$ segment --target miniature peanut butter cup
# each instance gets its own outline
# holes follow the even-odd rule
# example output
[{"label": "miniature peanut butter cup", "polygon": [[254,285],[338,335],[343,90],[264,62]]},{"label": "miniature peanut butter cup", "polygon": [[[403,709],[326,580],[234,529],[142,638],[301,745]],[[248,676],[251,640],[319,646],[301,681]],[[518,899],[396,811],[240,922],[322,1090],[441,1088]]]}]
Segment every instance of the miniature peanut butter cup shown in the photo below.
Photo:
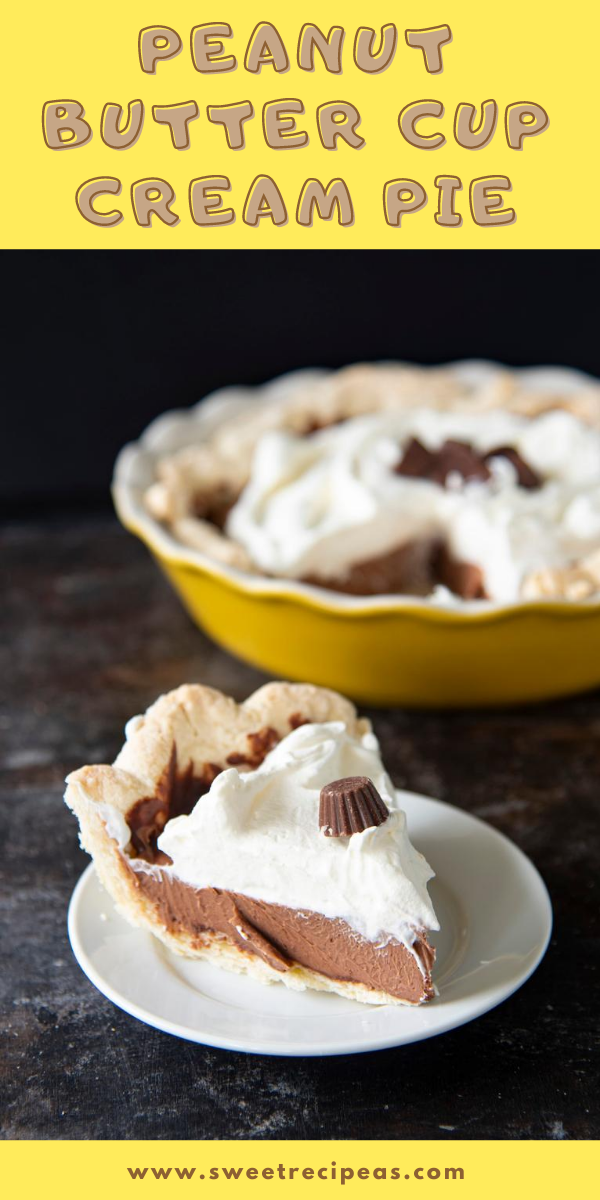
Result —
[{"label": "miniature peanut butter cup", "polygon": [[389,815],[389,811],[371,780],[367,777],[347,777],[330,782],[323,787],[320,794],[319,819],[319,829],[328,837],[350,836],[383,823]]}]

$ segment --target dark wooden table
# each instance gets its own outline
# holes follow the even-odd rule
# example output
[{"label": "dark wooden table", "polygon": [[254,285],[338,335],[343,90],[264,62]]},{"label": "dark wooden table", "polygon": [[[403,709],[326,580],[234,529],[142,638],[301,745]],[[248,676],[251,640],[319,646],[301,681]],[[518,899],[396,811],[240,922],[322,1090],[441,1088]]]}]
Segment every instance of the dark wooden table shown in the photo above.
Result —
[{"label": "dark wooden table", "polygon": [[600,694],[521,710],[457,713],[392,711],[370,713],[396,784],[436,796],[475,813],[511,836],[538,865],[552,894],[556,920],[551,949],[533,978],[511,999],[483,1018],[442,1037],[401,1049],[353,1057],[295,1060],[246,1056],[192,1045],[147,1028],[109,1003],[87,981],[72,956],[66,934],[66,904],[88,859],[78,848],[75,822],[62,803],[63,776],[80,764],[111,761],[121,746],[123,724],[160,694],[186,680],[206,682],[242,698],[263,681],[261,674],[221,652],[196,630],[143,548],[107,515],[76,520],[14,523],[2,535],[1,761],[2,905],[1,998],[8,1031],[0,1067],[4,1138],[588,1138],[600,1136],[598,1061],[598,882],[600,858]]}]

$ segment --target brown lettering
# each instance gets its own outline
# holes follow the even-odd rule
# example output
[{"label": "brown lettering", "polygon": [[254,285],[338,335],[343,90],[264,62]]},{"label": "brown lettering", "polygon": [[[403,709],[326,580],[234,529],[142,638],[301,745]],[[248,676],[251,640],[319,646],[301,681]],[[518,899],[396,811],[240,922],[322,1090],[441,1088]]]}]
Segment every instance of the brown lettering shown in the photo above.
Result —
[{"label": "brown lettering", "polygon": [[466,103],[458,104],[455,115],[454,132],[456,141],[464,148],[475,150],[479,149],[488,144],[492,139],[496,129],[498,113],[498,106],[494,99],[483,101],[481,117],[478,126],[474,125],[476,109],[473,105]]},{"label": "brown lettering", "polygon": [[88,122],[83,119],[85,108],[76,100],[58,100],[44,103],[42,114],[42,126],[45,143],[51,150],[60,150],[79,147],[87,143],[92,137],[92,130]]},{"label": "brown lettering", "polygon": [[120,124],[123,114],[123,109],[118,103],[105,103],[101,119],[101,138],[108,147],[120,150],[125,149],[134,145],[138,139],[142,130],[144,121],[144,106],[142,100],[134,100],[128,103],[127,121],[122,129]]},{"label": "brown lettering", "polygon": [[332,220],[336,204],[338,215],[338,223],[343,226],[353,225],[354,215],[352,201],[345,181],[339,178],[331,180],[325,189],[318,179],[310,178],[304,183],[297,207],[296,218],[298,223],[304,226],[312,226],[315,206],[320,220]]},{"label": "brown lettering", "polygon": [[423,118],[429,116],[439,118],[444,114],[443,104],[435,100],[422,100],[408,105],[400,112],[398,122],[401,134],[409,144],[424,150],[433,150],[443,145],[446,140],[442,133],[428,134],[421,134],[416,131],[415,124]]},{"label": "brown lettering", "polygon": [[426,70],[430,73],[442,73],[443,65],[441,50],[442,46],[452,41],[452,34],[449,25],[439,25],[441,26],[405,31],[406,42],[412,48],[422,48]]},{"label": "brown lettering", "polygon": [[339,137],[354,149],[359,149],[365,144],[365,140],[355,132],[361,120],[359,112],[353,105],[346,102],[331,102],[320,106],[317,110],[317,122],[320,138],[324,147],[329,150],[337,149],[336,142]]},{"label": "brown lettering", "polygon": [[386,70],[393,60],[397,44],[397,30],[395,24],[387,24],[382,27],[378,51],[374,52],[375,30],[369,27],[360,27],[357,31],[354,46],[354,60],[356,65],[361,71],[369,73],[380,73]]},{"label": "brown lettering", "polygon": [[134,215],[138,224],[143,227],[152,227],[152,216],[156,215],[162,222],[170,226],[176,225],[180,218],[170,210],[170,205],[175,199],[175,194],[168,182],[160,178],[148,178],[135,181],[131,187],[131,196]]},{"label": "brown lettering", "polygon": [[302,147],[308,145],[309,139],[307,132],[296,131],[296,123],[292,113],[303,114],[304,108],[302,100],[292,98],[278,100],[266,103],[263,109],[263,129],[265,140],[270,147],[277,150]]},{"label": "brown lettering", "polygon": [[459,177],[444,175],[438,175],[435,180],[435,186],[439,189],[438,202],[438,208],[435,218],[436,223],[443,227],[452,227],[457,228],[462,225],[462,217],[455,210],[455,196],[457,191],[462,190],[462,183]]},{"label": "brown lettering", "polygon": [[106,213],[100,213],[95,210],[93,203],[96,197],[104,194],[119,195],[121,191],[121,183],[119,179],[112,177],[97,177],[85,181],[79,188],[76,194],[76,204],[81,215],[88,221],[97,226],[108,227],[118,225],[123,218],[123,213],[116,209]]},{"label": "brown lettering", "polygon": [[254,113],[252,105],[248,100],[229,105],[207,106],[207,115],[210,122],[223,125],[225,129],[227,144],[230,149],[237,150],[244,148],[245,142],[243,125],[244,121],[253,117]]},{"label": "brown lettering", "polygon": [[306,24],[302,27],[299,38],[297,57],[298,64],[301,69],[310,72],[314,71],[314,53],[316,48],[321,55],[327,71],[331,73],[342,73],[342,51],[344,36],[344,28],[337,26],[333,26],[326,37],[315,24]]},{"label": "brown lettering", "polygon": [[479,178],[472,181],[470,187],[470,206],[473,219],[479,226],[495,226],[512,224],[516,219],[515,209],[503,207],[503,198],[499,193],[503,191],[512,191],[512,185],[510,179],[504,176],[492,176]]},{"label": "brown lettering", "polygon": [[283,198],[273,179],[267,175],[256,176],[252,183],[245,202],[243,217],[245,223],[252,226],[257,226],[261,218],[270,217],[276,227],[287,223],[287,212]]},{"label": "brown lettering", "polygon": [[237,66],[237,61],[234,55],[223,55],[224,47],[221,38],[232,36],[232,29],[230,25],[225,23],[206,23],[195,26],[191,32],[191,52],[193,64],[196,70],[202,73],[213,73],[231,71],[235,70]]},{"label": "brown lettering", "polygon": [[245,68],[252,73],[260,73],[262,65],[270,65],[278,72],[285,72],[289,66],[289,62],[285,46],[275,26],[267,22],[262,22],[256,26],[249,40],[245,58]]},{"label": "brown lettering", "polygon": [[167,124],[170,128],[173,147],[179,150],[189,149],[190,144],[189,123],[198,118],[199,110],[196,101],[191,101],[165,106],[153,106],[152,111],[154,120],[158,123]]},{"label": "brown lettering", "polygon": [[549,115],[540,105],[529,102],[520,102],[507,106],[505,114],[505,125],[507,141],[510,148],[522,151],[524,138],[537,135],[545,131],[549,125]]},{"label": "brown lettering", "polygon": [[156,73],[156,65],[158,61],[171,59],[179,54],[182,48],[182,41],[179,35],[174,29],[164,26],[152,26],[141,29],[138,38],[138,52],[142,70],[147,73]]},{"label": "brown lettering", "polygon": [[232,223],[235,219],[235,214],[233,208],[223,208],[223,200],[219,192],[232,190],[230,181],[227,177],[207,176],[194,179],[189,184],[189,202],[192,219],[197,225],[205,227],[226,225]]},{"label": "brown lettering", "polygon": [[418,182],[411,179],[398,179],[389,181],[384,185],[383,200],[385,220],[391,226],[400,227],[402,216],[409,213],[417,212],[427,204],[427,196],[425,190]]}]

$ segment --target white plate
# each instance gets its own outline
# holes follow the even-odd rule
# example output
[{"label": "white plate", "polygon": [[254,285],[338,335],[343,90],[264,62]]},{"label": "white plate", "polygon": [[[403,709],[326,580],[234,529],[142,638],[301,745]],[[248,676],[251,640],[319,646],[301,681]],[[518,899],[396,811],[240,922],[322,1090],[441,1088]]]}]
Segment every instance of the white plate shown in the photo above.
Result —
[{"label": "white plate", "polygon": [[442,930],[431,938],[438,948],[434,979],[439,994],[433,1002],[418,1008],[364,1005],[327,993],[291,991],[281,985],[267,986],[200,962],[177,957],[150,934],[132,928],[119,916],[90,864],[75,888],[69,910],[69,936],[77,961],[93,984],[116,1005],[147,1024],[190,1041],[244,1052],[292,1056],[333,1055],[371,1051],[414,1042],[454,1029],[497,1006],[523,984],[538,965],[548,945],[552,924],[552,910],[546,887],[530,861],[508,839],[478,819],[447,804],[416,795],[402,793],[411,839],[437,872],[430,889]]}]

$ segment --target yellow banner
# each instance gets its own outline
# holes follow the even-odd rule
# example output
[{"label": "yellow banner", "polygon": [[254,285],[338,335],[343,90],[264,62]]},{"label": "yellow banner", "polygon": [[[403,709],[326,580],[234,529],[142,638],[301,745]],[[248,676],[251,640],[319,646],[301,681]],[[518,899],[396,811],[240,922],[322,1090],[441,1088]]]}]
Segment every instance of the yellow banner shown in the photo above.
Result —
[{"label": "yellow banner", "polygon": [[236,1196],[281,1194],[301,1196],[312,1194],[343,1197],[415,1195],[453,1196],[465,1200],[543,1197],[548,1200],[595,1190],[600,1158],[597,1142],[550,1142],[376,1141],[352,1142],[229,1141],[215,1142],[163,1141],[122,1141],[114,1142],[5,1142],[0,1151],[3,1183],[6,1195],[43,1196],[48,1200],[102,1200],[108,1195],[113,1200],[130,1200],[157,1193],[183,1197],[206,1190],[214,1200],[233,1200]]},{"label": "yellow banner", "polygon": [[600,7],[595,1],[578,5],[576,14],[518,0],[484,7],[467,0],[416,0],[400,6],[377,0],[315,1],[290,5],[223,0],[217,11],[187,0],[156,5],[147,0],[105,0],[100,6],[65,0],[58,6],[36,0],[27,6],[11,4],[3,19],[4,138],[3,243],[15,247],[149,248],[584,247],[598,245],[597,200],[600,171],[594,123]]}]

